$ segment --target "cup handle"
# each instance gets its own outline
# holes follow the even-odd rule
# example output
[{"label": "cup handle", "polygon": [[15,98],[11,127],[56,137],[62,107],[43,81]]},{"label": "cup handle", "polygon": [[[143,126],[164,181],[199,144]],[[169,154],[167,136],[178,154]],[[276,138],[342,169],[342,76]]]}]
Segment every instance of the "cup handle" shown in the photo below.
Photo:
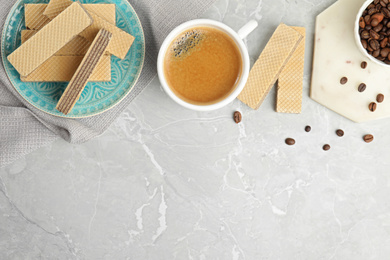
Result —
[{"label": "cup handle", "polygon": [[238,34],[241,39],[243,39],[247,37],[258,25],[258,22],[255,20],[251,20],[240,29],[238,30]]}]

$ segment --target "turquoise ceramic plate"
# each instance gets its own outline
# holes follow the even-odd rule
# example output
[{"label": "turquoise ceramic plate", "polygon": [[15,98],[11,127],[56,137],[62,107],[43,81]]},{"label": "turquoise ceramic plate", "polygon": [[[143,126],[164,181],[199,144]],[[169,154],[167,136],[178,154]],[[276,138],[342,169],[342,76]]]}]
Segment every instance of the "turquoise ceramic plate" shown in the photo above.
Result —
[{"label": "turquoise ceramic plate", "polygon": [[19,74],[8,61],[6,57],[21,45],[21,30],[25,29],[24,22],[24,4],[29,3],[46,3],[50,0],[18,0],[11,10],[6,19],[2,34],[1,51],[3,64],[6,72],[12,84],[22,97],[37,108],[43,111],[56,116],[74,118],[79,118],[92,116],[103,112],[111,108],[117,104],[132,90],[140,75],[144,61],[145,51],[145,42],[142,27],[139,18],[130,4],[125,0],[81,0],[82,3],[111,3],[116,4],[116,25],[123,30],[134,36],[135,40],[125,59],[121,60],[116,57],[112,56],[111,61],[112,82],[92,82],[88,83],[79,100],[69,115],[64,115],[55,109],[56,104],[68,83],[22,82]]}]

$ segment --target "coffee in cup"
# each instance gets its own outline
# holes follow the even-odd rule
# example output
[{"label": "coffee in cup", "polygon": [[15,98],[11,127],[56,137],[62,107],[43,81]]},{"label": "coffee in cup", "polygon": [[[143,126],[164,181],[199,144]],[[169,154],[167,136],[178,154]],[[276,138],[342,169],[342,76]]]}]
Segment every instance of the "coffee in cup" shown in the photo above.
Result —
[{"label": "coffee in cup", "polygon": [[216,103],[230,95],[235,89],[240,79],[242,72],[242,59],[240,51],[235,41],[226,33],[219,29],[206,26],[201,26],[188,29],[178,34],[169,46],[165,54],[163,64],[164,75],[168,85],[174,94],[186,102],[197,105],[207,105]]}]

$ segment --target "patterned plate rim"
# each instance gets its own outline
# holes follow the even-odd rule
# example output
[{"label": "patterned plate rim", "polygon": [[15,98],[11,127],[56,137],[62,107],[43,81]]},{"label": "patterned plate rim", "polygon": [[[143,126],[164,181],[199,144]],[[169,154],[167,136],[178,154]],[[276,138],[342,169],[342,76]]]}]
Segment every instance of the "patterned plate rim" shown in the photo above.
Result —
[{"label": "patterned plate rim", "polygon": [[[138,15],[132,6],[129,1],[125,0],[125,4],[127,4],[129,8],[133,11],[140,26],[141,33],[143,45],[143,54],[141,62],[139,67],[140,67],[139,71],[138,71],[132,87],[119,99],[112,104],[106,107],[100,111],[83,116],[81,115],[66,115],[56,114],[46,111],[35,105],[24,97],[19,91],[9,76],[9,72],[5,64],[5,58],[2,54],[2,63],[8,79],[14,88],[22,98],[34,107],[43,112],[57,117],[64,118],[69,118],[73,119],[82,118],[86,118],[98,115],[108,111],[113,108],[124,100],[132,91],[137,83],[142,72],[145,58],[145,40],[143,27]],[[5,32],[9,22],[11,13],[12,13],[22,0],[17,0],[8,13],[3,26],[1,37],[1,39],[5,39]],[[3,40],[1,43],[1,54],[5,53],[5,44]]]}]

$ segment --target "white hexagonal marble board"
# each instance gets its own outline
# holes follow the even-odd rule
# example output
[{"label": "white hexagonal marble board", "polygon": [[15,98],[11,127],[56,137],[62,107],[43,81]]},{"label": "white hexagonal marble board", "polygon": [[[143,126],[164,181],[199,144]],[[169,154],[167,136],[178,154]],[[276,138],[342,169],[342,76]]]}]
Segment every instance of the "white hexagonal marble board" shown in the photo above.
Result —
[{"label": "white hexagonal marble board", "polygon": [[[374,63],[361,53],[357,47],[354,37],[354,26],[357,14],[365,0],[340,0],[316,17],[315,42],[311,90],[311,98],[326,107],[356,122],[363,122],[390,117],[390,69]],[[377,94],[383,93],[386,98],[384,102],[378,105],[375,112],[369,111],[368,106],[370,102],[375,102]],[[360,83],[364,83],[368,86],[364,92],[360,93],[357,89]],[[344,76],[348,78],[348,83],[344,85],[340,85],[340,79]],[[362,69],[360,65],[362,61],[366,61],[368,65],[366,69]]]}]

